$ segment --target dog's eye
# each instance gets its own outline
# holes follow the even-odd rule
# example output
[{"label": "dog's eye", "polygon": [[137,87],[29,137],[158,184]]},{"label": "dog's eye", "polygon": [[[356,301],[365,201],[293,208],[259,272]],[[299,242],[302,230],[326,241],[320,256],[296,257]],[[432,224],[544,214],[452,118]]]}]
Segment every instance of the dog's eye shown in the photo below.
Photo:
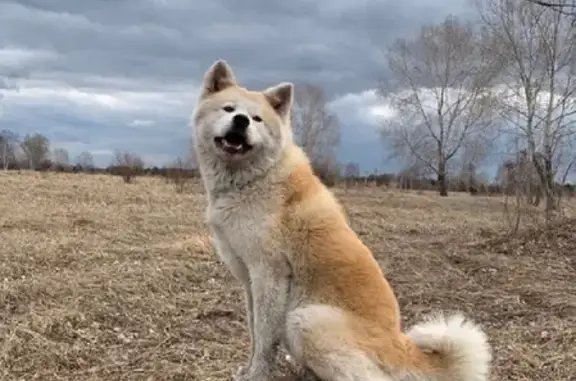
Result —
[{"label": "dog's eye", "polygon": [[253,116],[252,118],[255,122],[260,123],[258,122],[262,122],[262,118],[259,116]]},{"label": "dog's eye", "polygon": [[223,110],[229,113],[234,111],[235,109],[234,107],[230,106],[227,106],[223,107]]}]

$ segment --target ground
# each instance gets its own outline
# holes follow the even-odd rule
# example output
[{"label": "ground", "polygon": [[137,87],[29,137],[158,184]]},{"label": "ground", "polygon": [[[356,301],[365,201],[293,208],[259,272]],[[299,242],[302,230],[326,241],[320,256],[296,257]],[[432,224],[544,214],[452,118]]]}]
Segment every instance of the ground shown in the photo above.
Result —
[{"label": "ground", "polygon": [[[216,259],[203,220],[204,196],[198,183],[181,195],[161,179],[140,178],[133,184],[124,184],[119,178],[100,175],[78,175],[23,173],[0,174],[0,380],[195,380],[210,381],[227,380],[247,356],[248,339],[244,321],[242,295],[239,285]],[[501,239],[506,223],[502,209],[502,199],[455,194],[445,199],[431,194],[364,188],[335,191],[348,210],[354,229],[374,252],[398,296],[406,326],[415,323],[424,314],[438,310],[460,310],[487,328],[495,357],[492,380],[573,381],[576,367],[576,221],[556,227],[554,241],[538,233],[524,234],[514,239]]]}]

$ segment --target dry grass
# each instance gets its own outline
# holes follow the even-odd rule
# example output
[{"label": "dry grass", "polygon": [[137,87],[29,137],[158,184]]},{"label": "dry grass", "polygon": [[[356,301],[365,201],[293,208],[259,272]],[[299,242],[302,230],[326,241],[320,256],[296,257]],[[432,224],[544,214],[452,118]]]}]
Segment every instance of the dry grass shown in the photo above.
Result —
[{"label": "dry grass", "polygon": [[[0,175],[0,370],[1,380],[226,380],[248,354],[240,287],[216,260],[202,219],[205,203],[199,184],[193,193],[177,194],[172,186],[159,179],[138,179],[134,185],[113,177],[22,173]],[[504,224],[499,199],[456,195],[444,200],[430,193],[419,194],[364,190],[337,191],[349,211],[353,226],[374,252],[398,294],[407,325],[417,321],[422,314],[438,309],[449,311],[461,310],[486,326],[495,350],[494,380],[573,380],[576,364],[576,227],[558,227],[558,242],[551,244],[534,233],[515,240],[497,240]]]}]

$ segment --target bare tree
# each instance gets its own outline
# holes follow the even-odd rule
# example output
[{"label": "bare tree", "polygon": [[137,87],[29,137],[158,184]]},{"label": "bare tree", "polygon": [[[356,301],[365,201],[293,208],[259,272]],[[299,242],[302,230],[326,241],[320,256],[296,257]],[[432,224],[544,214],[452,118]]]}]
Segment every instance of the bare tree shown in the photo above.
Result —
[{"label": "bare tree", "polygon": [[80,153],[76,159],[76,164],[80,167],[82,171],[91,171],[95,166],[93,157],[91,153],[87,151],[83,151],[85,152]]},{"label": "bare tree", "polygon": [[[576,44],[575,31],[569,21],[561,14],[548,7],[543,7],[532,2],[521,2],[513,0],[486,0],[478,4],[481,18],[492,39],[492,53],[496,59],[507,60],[502,73],[497,97],[502,118],[507,122],[505,132],[515,141],[520,141],[520,149],[524,150],[536,172],[540,187],[545,197],[547,211],[554,209],[557,204],[557,198],[555,182],[558,174],[567,168],[568,164],[566,158],[570,153],[570,147],[576,135]],[[541,198],[535,198],[536,205]]]},{"label": "bare tree", "polygon": [[479,192],[481,187],[485,185],[481,179],[478,170],[487,158],[494,146],[494,140],[486,138],[479,140],[469,140],[464,142],[455,160],[454,170],[458,172],[458,174],[460,185],[463,185],[465,189],[460,189],[475,194]]},{"label": "bare tree", "polygon": [[360,167],[358,163],[352,162],[350,162],[343,166],[343,174],[345,185],[348,186],[356,185],[359,180],[360,176]]},{"label": "bare tree", "polygon": [[0,133],[0,164],[5,171],[9,169],[11,166],[15,166],[17,163],[17,154],[19,143],[18,135],[12,131],[6,130],[2,130]]},{"label": "bare tree", "polygon": [[327,106],[327,101],[323,90],[316,86],[309,84],[301,84],[296,86],[293,110],[292,111],[292,125],[296,142],[300,145],[309,157],[317,173],[326,180],[337,172],[336,152],[340,139],[340,127],[339,122],[335,114],[330,111]]},{"label": "bare tree", "polygon": [[535,166],[532,160],[525,149],[521,149],[515,153],[514,158],[505,161],[499,169],[498,177],[503,189],[509,194],[516,193],[526,199],[528,204],[537,204],[542,195],[542,191]]},{"label": "bare tree", "polygon": [[67,170],[70,165],[69,153],[66,149],[62,148],[57,148],[53,150],[52,157],[52,167],[57,170]]},{"label": "bare tree", "polygon": [[524,224],[531,222],[536,225],[540,222],[540,218],[539,213],[535,213],[534,200],[542,198],[542,191],[535,166],[531,158],[528,154],[526,150],[520,148],[520,139],[516,139],[513,143],[516,147],[513,157],[503,162],[498,171],[498,180],[504,193],[503,212],[509,228],[509,233],[516,234]]},{"label": "bare tree", "polygon": [[165,174],[167,181],[173,184],[175,188],[177,193],[182,193],[193,178],[195,174],[194,160],[189,158],[190,159],[184,159],[179,157],[170,165]]},{"label": "bare tree", "polygon": [[[5,130],[0,131],[0,163],[5,171],[8,170],[11,165],[16,165],[17,161],[17,154],[19,141],[18,140],[18,135],[11,131],[5,129]],[[11,90],[18,91],[18,87],[13,84],[6,77],[0,77],[0,91]],[[0,121],[3,116],[4,110],[4,105],[3,101],[5,96],[3,92],[0,92]]]},{"label": "bare tree", "polygon": [[116,174],[121,176],[126,183],[131,183],[135,177],[143,173],[144,167],[144,163],[142,159],[136,154],[130,152],[124,151],[116,151],[115,156],[115,170]]},{"label": "bare tree", "polygon": [[21,148],[24,153],[29,169],[34,170],[38,169],[47,162],[49,151],[49,141],[44,135],[37,133],[30,135],[26,135],[20,144]]},{"label": "bare tree", "polygon": [[352,162],[350,162],[345,165],[344,170],[344,176],[347,178],[356,178],[360,177],[360,167],[358,163]]},{"label": "bare tree", "polygon": [[412,157],[427,167],[437,176],[439,194],[445,197],[448,193],[448,170],[451,163],[465,145],[474,141],[477,145],[488,138],[494,121],[490,88],[496,76],[499,65],[486,54],[484,37],[475,31],[470,24],[463,24],[457,18],[449,17],[440,25],[423,27],[417,37],[412,40],[400,39],[388,49],[388,61],[391,77],[380,89],[381,96],[396,110],[396,117],[384,120],[381,131],[383,142],[391,147],[396,156],[406,159]]}]

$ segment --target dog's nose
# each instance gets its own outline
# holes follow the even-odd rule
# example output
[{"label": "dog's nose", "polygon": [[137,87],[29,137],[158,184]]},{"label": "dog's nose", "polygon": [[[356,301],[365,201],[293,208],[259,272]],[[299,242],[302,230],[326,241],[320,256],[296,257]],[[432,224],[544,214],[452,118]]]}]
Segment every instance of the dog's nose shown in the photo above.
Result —
[{"label": "dog's nose", "polygon": [[250,122],[249,118],[246,115],[242,114],[237,114],[233,117],[232,124],[232,129],[241,132],[245,132]]}]

